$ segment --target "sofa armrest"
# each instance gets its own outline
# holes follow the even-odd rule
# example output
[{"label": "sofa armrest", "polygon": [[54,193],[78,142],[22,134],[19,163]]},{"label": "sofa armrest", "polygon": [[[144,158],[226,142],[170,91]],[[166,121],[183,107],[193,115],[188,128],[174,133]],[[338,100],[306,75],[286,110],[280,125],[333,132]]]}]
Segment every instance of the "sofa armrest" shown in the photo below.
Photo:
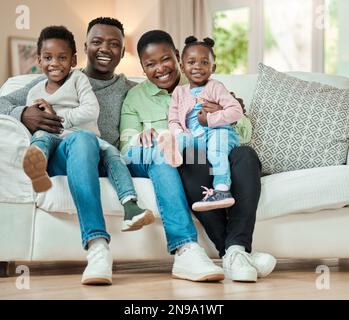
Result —
[{"label": "sofa armrest", "polygon": [[30,180],[24,173],[22,167],[22,159],[24,151],[30,144],[31,135],[25,126],[14,118],[9,116],[0,115],[0,179],[0,202],[13,203],[28,203],[34,201],[34,194]]}]

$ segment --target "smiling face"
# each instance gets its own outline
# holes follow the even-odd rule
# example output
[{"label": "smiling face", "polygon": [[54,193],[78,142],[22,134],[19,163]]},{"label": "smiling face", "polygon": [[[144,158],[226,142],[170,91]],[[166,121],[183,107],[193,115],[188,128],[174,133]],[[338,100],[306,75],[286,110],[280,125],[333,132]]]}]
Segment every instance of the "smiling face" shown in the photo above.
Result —
[{"label": "smiling face", "polygon": [[76,66],[76,55],[73,55],[72,50],[69,45],[67,41],[60,39],[47,39],[42,42],[42,46],[38,58],[38,62],[40,67],[47,77],[49,86],[55,85],[60,86],[63,84],[71,69],[71,68]]},{"label": "smiling face", "polygon": [[87,39],[85,45],[85,52],[88,58],[87,67],[85,71],[88,76],[96,79],[107,80],[113,77],[115,69],[124,55],[124,38],[121,31],[116,27],[111,25],[97,24],[92,27],[87,36]]},{"label": "smiling face", "polygon": [[210,77],[212,73],[214,73],[216,66],[214,63],[214,58],[209,48],[208,48],[203,45],[193,45],[186,50],[182,58],[182,62],[181,67],[183,72],[184,72],[190,83],[191,87],[196,87],[205,85]]},{"label": "smiling face", "polygon": [[166,90],[170,93],[172,92],[179,82],[180,78],[179,55],[177,50],[175,51],[171,46],[166,43],[150,43],[142,52],[140,58],[142,67],[148,79],[158,87]]}]

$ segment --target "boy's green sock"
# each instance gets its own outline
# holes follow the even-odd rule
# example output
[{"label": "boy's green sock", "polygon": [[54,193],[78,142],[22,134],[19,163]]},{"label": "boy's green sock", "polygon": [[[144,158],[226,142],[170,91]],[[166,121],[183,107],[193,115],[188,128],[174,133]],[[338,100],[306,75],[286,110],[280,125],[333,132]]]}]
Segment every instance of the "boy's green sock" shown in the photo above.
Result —
[{"label": "boy's green sock", "polygon": [[129,201],[123,204],[124,208],[125,215],[124,216],[124,220],[132,220],[133,217],[143,213],[145,210],[140,208],[137,204],[135,200],[129,200]]}]

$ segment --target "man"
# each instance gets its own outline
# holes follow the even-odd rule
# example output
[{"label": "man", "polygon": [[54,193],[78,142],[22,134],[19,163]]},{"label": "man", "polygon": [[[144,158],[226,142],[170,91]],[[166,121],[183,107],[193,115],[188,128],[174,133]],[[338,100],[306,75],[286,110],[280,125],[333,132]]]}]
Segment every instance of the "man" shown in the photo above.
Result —
[{"label": "man", "polygon": [[[78,213],[83,243],[83,247],[88,250],[87,258],[88,264],[83,274],[82,284],[112,284],[112,258],[108,245],[110,237],[106,230],[100,198],[99,171],[100,153],[97,140],[95,136],[86,132],[75,132],[64,139],[51,157],[48,166],[48,172],[50,176],[67,175],[69,187]],[[88,77],[100,105],[100,115],[98,121],[101,138],[118,147],[119,133],[117,129],[119,125],[121,106],[128,91],[134,84],[121,75],[114,75],[115,69],[124,55],[124,30],[122,24],[117,20],[110,18],[97,18],[89,23],[85,48],[88,60],[86,67],[83,71]],[[208,279],[213,280],[220,280],[224,278],[223,270],[211,261],[201,247],[196,244],[197,235],[188,209],[185,217],[183,213],[172,229],[175,236],[175,244],[170,251],[177,252],[174,265],[180,272],[182,278],[197,281]],[[56,115],[42,112],[39,105],[25,106],[27,93],[33,86],[45,78],[39,77],[22,89],[0,99],[0,114],[5,114],[13,116],[23,123],[32,133],[40,129],[54,133],[60,133],[62,119]],[[163,217],[170,214],[163,212]]]}]

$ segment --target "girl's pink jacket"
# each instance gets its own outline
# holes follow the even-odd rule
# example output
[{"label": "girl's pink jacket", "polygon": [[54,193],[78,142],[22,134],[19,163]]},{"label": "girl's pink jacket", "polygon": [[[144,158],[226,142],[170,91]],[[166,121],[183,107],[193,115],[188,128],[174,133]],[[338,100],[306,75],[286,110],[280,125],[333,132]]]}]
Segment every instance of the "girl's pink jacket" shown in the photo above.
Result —
[{"label": "girl's pink jacket", "polygon": [[239,120],[243,115],[243,111],[240,104],[230,93],[220,81],[210,79],[201,93],[195,98],[190,92],[190,85],[188,84],[181,86],[177,86],[173,93],[169,111],[169,128],[172,133],[176,134],[180,132],[188,132],[188,128],[186,126],[186,117],[188,113],[190,113],[199,99],[203,99],[218,104],[223,107],[223,110],[217,111],[213,113],[208,113],[207,116],[208,127],[213,127],[227,125],[231,124]]}]

